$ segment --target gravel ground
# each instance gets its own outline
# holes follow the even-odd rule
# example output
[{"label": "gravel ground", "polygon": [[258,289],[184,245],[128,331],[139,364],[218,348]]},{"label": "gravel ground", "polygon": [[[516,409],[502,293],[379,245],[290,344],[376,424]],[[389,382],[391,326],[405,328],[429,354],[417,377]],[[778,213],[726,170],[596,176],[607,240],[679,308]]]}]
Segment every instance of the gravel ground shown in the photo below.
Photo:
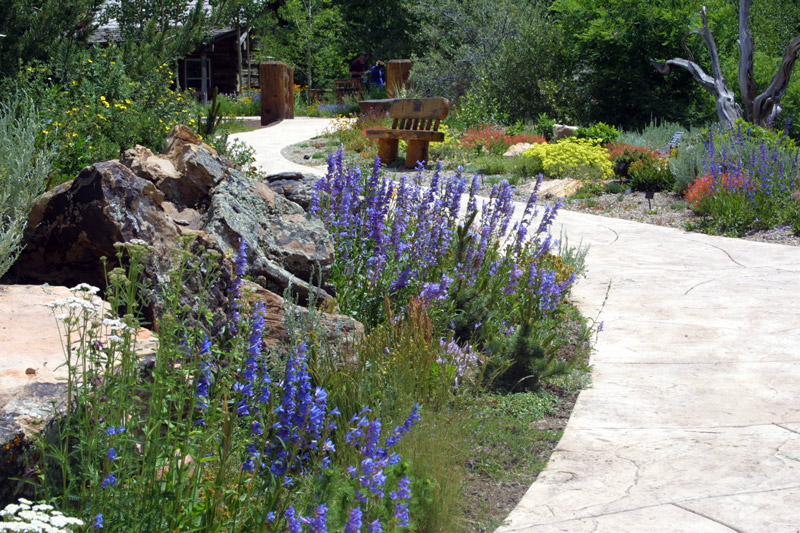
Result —
[{"label": "gravel ground", "polygon": [[[603,216],[625,219],[640,222],[684,229],[686,224],[692,222],[697,222],[698,218],[687,206],[679,195],[664,193],[656,193],[649,204],[644,194],[638,192],[625,195],[605,194],[594,198],[577,200],[567,199],[565,203],[565,209]],[[775,228],[770,230],[752,232],[742,238],[746,240],[796,246],[800,246],[800,237],[796,235],[788,228]]]}]

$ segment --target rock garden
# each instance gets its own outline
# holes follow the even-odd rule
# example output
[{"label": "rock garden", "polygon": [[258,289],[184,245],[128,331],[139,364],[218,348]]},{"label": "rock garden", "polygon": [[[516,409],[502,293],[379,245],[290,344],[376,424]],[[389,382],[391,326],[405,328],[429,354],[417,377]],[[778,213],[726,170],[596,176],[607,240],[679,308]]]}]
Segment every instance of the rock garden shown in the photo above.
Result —
[{"label": "rock garden", "polygon": [[[753,68],[753,40],[748,29],[750,1],[741,1],[740,95],[725,87],[737,65],[721,60],[705,9],[688,0],[664,9],[634,3],[600,7],[590,0],[386,2],[386,10],[365,9],[356,2],[215,5],[192,10],[185,2],[100,7],[84,0],[66,0],[37,7],[13,0],[0,20],[0,335],[0,531],[483,532],[496,529],[546,465],[581,389],[590,384],[589,353],[602,324],[580,314],[570,297],[585,268],[587,249],[551,231],[562,208],[731,237],[799,245],[800,222],[797,115],[800,87],[789,80],[799,46],[796,17],[774,2],[752,16],[771,70]],[[278,80],[301,114],[340,113],[326,134],[283,150],[289,160],[323,169],[322,177],[292,173],[264,175],[253,165],[254,150],[228,136],[258,126],[236,116],[266,111],[251,80],[257,60],[284,60],[296,77]],[[356,112],[353,100],[317,102],[327,90],[366,76],[349,57],[368,46],[379,56],[414,57],[410,80],[401,87],[373,87],[371,98],[392,90],[423,128],[398,128],[382,111]],[[685,47],[688,36],[701,38],[712,66],[707,74]],[[209,65],[224,52],[217,26],[236,27],[225,67]],[[717,2],[720,34],[735,42],[727,6]],[[437,117],[415,117],[422,97],[438,97]],[[99,31],[109,19],[117,22],[118,42]],[[417,170],[403,166],[415,153],[427,157]],[[219,87],[226,78],[233,95],[221,95]],[[674,66],[690,73],[666,78]]]}]

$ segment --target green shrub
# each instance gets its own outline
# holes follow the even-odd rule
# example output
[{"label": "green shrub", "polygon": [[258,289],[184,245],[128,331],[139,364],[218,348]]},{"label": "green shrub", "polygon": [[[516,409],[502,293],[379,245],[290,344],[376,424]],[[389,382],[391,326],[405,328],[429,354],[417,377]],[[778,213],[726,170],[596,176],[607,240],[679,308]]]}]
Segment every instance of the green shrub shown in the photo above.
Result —
[{"label": "green shrub", "polygon": [[630,185],[633,190],[642,191],[658,192],[671,190],[674,184],[675,179],[670,170],[667,162],[655,157],[638,160],[632,163],[629,168],[630,180]]},{"label": "green shrub", "polygon": [[693,207],[707,217],[697,222],[697,228],[711,232],[734,236],[740,236],[751,230],[762,230],[781,225],[795,225],[797,218],[797,207],[791,196],[797,191],[799,174],[797,150],[792,148],[793,143],[766,131],[759,131],[755,128],[737,128],[716,135],[709,131],[705,144],[703,178],[695,181],[687,190],[686,198]]},{"label": "green shrub", "polygon": [[[621,133],[618,140],[623,143],[645,147],[653,150],[665,147],[676,132],[681,131],[686,131],[685,127],[673,122],[652,120],[649,124],[640,131],[626,131]],[[682,143],[686,140],[684,136]]]},{"label": "green shrub", "polygon": [[599,122],[591,126],[587,127],[580,127],[576,132],[576,137],[580,138],[600,140],[600,144],[604,145],[615,141],[619,137],[620,132],[616,127]]},{"label": "green shrub", "polygon": [[21,250],[20,244],[32,202],[36,195],[43,191],[47,177],[51,169],[51,152],[37,148],[37,138],[41,130],[41,121],[28,100],[23,100],[13,108],[0,105],[0,278],[4,275],[13,264]]},{"label": "green shrub", "polygon": [[775,148],[781,151],[794,152],[797,148],[795,141],[780,130],[766,128],[747,122],[741,118],[736,121],[732,127],[721,132],[715,137],[715,142],[730,142],[735,143],[741,140],[754,144],[759,144],[763,143],[767,149]]},{"label": "green shrub", "polygon": [[618,182],[610,182],[603,188],[604,193],[611,194],[619,194],[623,193],[627,190],[627,186],[625,184]]},{"label": "green shrub", "polygon": [[162,65],[142,76],[132,76],[127,71],[122,52],[113,46],[104,49],[94,48],[80,51],[72,57],[73,67],[69,69],[70,79],[58,79],[56,65],[37,63],[21,69],[17,77],[6,84],[7,101],[13,101],[19,94],[28,95],[38,109],[43,120],[38,146],[45,144],[55,153],[53,159],[56,170],[48,183],[49,187],[74,178],[80,169],[96,162],[117,158],[121,152],[139,143],[156,152],[162,152],[167,132],[175,125],[181,123],[193,128],[197,127],[196,103],[192,97],[171,90],[174,74],[167,65]]},{"label": "green shrub", "polygon": [[554,144],[536,144],[527,150],[523,155],[526,157],[539,159],[544,173],[553,177],[571,177],[584,180],[611,179],[614,175],[613,166],[608,157],[608,153],[596,140],[586,139],[566,138]]},{"label": "green shrub", "polygon": [[573,194],[570,198],[575,200],[582,199],[592,198],[603,195],[604,189],[602,185],[595,183],[590,182],[585,184]]},{"label": "green shrub", "polygon": [[260,116],[260,91],[250,90],[238,95],[218,95],[219,107],[219,114],[228,117],[255,116]]},{"label": "green shrub", "polygon": [[696,179],[700,175],[704,173],[704,161],[707,155],[706,148],[702,142],[698,142],[691,144],[681,144],[673,152],[669,162],[670,170],[674,178],[673,192],[683,194]]},{"label": "green shrub", "polygon": [[548,118],[546,114],[542,113],[538,115],[537,124],[535,129],[535,133],[544,136],[548,142],[552,141],[554,133],[553,128],[556,123],[556,120]]}]

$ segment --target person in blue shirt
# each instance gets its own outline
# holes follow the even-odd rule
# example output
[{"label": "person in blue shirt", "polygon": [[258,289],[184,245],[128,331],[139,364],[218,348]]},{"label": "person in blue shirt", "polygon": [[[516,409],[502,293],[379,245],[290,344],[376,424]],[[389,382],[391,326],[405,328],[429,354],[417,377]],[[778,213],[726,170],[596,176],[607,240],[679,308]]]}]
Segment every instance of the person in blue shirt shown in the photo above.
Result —
[{"label": "person in blue shirt", "polygon": [[381,61],[376,61],[375,65],[370,68],[370,76],[369,78],[371,88],[381,88],[385,85],[384,76],[384,70],[385,64]]}]

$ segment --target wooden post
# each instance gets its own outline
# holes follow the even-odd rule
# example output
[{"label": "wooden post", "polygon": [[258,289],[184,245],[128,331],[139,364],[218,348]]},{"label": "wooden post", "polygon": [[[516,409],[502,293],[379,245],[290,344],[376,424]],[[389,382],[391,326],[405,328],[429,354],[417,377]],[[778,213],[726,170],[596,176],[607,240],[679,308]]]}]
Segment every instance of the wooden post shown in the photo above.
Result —
[{"label": "wooden post", "polygon": [[401,92],[407,83],[412,65],[411,61],[407,59],[393,59],[388,62],[386,76],[387,94],[388,98],[399,98]]},{"label": "wooden post", "polygon": [[261,125],[264,126],[275,122],[279,122],[287,117],[286,100],[286,87],[287,67],[284,63],[277,61],[260,62],[259,69],[259,76],[261,95]]},{"label": "wooden post", "polygon": [[429,142],[425,141],[409,139],[407,142],[407,153],[405,165],[408,168],[416,168],[418,162],[428,163]]}]

